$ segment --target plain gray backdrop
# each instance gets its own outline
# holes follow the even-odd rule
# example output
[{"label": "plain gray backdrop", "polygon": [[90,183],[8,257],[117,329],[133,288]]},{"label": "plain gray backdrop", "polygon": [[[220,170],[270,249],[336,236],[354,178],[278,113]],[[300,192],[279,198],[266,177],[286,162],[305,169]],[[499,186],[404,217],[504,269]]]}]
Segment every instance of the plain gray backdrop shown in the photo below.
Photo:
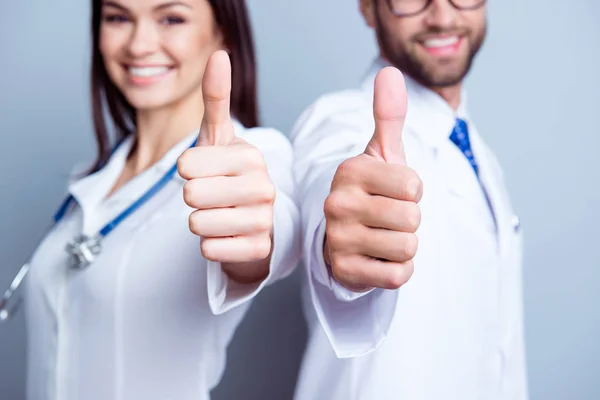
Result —
[{"label": "plain gray backdrop", "polygon": [[[491,0],[489,4],[489,37],[467,82],[470,108],[479,129],[502,161],[516,210],[520,213],[526,234],[525,281],[527,350],[532,400],[600,399],[600,254],[599,250],[600,201],[600,45],[600,4],[595,0]],[[67,175],[74,163],[92,158],[94,149],[88,102],[88,80],[89,6],[85,0],[3,0],[0,16],[0,250],[0,282],[2,290],[35,247],[63,195]],[[259,60],[262,121],[287,133],[303,108],[324,92],[357,85],[376,52],[372,33],[364,26],[357,9],[357,0],[250,0]],[[291,399],[306,333],[299,300],[300,274],[263,292],[240,328],[229,351],[229,366],[222,383],[215,391],[215,399]],[[22,314],[8,326],[0,326],[0,400],[20,400],[24,397],[25,336]]]}]

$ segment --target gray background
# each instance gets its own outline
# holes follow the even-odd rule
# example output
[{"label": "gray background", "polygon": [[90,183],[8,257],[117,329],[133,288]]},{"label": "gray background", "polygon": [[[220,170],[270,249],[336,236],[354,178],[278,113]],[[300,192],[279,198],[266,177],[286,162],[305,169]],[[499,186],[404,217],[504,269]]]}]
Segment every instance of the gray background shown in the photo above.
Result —
[{"label": "gray background", "polygon": [[[600,54],[600,3],[594,0],[490,0],[490,28],[488,40],[468,81],[470,107],[481,131],[502,162],[516,209],[520,214],[526,230],[525,294],[531,399],[600,399],[600,292],[600,256],[598,250],[600,215]],[[0,15],[0,200],[0,283],[3,289],[34,248],[64,191],[66,176],[72,165],[93,156],[93,143],[87,97],[88,37],[88,2],[71,0],[30,0],[26,2],[5,0]],[[376,51],[371,33],[363,24],[357,10],[357,0],[304,0],[298,1],[252,0],[250,5],[259,52],[261,105],[264,123],[288,132],[296,116],[320,93],[356,85]],[[230,364],[221,386],[215,390],[215,399],[290,399],[306,333],[299,302],[299,272],[292,278],[266,291],[256,302],[229,349]],[[0,326],[0,400],[23,399],[25,349],[22,316],[8,326]]]}]

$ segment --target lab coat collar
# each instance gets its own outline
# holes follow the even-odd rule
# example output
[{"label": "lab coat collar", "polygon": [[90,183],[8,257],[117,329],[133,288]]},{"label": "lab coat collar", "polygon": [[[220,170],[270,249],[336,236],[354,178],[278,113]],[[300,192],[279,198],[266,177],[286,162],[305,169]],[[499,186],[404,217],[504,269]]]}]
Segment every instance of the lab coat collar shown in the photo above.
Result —
[{"label": "lab coat collar", "polygon": [[[118,178],[122,172],[135,141],[135,135],[129,135],[116,149],[111,156],[107,164],[100,170],[90,175],[71,183],[69,187],[69,192],[83,209],[94,207],[104,201]],[[198,135],[198,131],[194,131],[187,136],[170,149],[162,158],[151,167],[142,173],[155,175],[157,181],[171,168],[176,164],[178,158],[191,144]],[[119,190],[111,199],[115,201],[128,201],[133,202],[143,194],[136,190]],[[173,179],[183,180],[177,172]]]},{"label": "lab coat collar", "polygon": [[[129,135],[114,152],[106,165],[100,170],[86,177],[73,182],[69,187],[69,192],[75,199],[82,208],[94,207],[101,203],[106,197],[116,181],[121,174],[135,141],[135,135]],[[143,173],[156,174],[156,180],[160,179],[165,173],[175,165],[179,157],[192,143],[198,136],[200,130],[195,130],[174,146],[156,163],[148,170]],[[131,191],[126,190],[115,193],[115,201],[134,201],[143,194],[136,191]],[[238,136],[242,134],[244,130],[243,125],[235,119],[233,119],[234,130]],[[180,182],[186,182],[176,171],[173,179]]]}]

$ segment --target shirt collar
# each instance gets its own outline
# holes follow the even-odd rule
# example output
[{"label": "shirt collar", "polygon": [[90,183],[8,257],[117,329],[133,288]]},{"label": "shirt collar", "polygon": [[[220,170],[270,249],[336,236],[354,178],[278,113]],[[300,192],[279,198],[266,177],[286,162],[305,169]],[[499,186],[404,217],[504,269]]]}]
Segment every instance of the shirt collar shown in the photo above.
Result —
[{"label": "shirt collar", "polygon": [[[92,207],[98,205],[104,200],[111,189],[122,172],[135,140],[135,135],[129,135],[113,153],[105,166],[98,171],[81,179],[75,181],[69,185],[69,192],[75,199],[82,208]],[[143,174],[149,174],[156,175],[156,181],[176,164],[178,158],[192,143],[198,136],[197,130],[188,135],[174,146],[157,162]],[[124,196],[121,200],[133,200],[143,194],[126,190],[119,193],[119,197]],[[182,179],[176,172],[174,179]]]},{"label": "shirt collar", "polygon": [[[404,74],[408,99],[408,105],[405,128],[413,132],[425,143],[432,147],[437,148],[447,141],[454,127],[457,118],[463,119],[469,123],[469,119],[467,114],[466,93],[464,88],[461,93],[461,102],[456,112],[445,100],[436,93],[420,84],[408,76]],[[367,91],[372,98],[373,95],[374,81],[377,74],[381,69],[392,64],[381,58],[376,58],[363,81],[363,90]]]}]

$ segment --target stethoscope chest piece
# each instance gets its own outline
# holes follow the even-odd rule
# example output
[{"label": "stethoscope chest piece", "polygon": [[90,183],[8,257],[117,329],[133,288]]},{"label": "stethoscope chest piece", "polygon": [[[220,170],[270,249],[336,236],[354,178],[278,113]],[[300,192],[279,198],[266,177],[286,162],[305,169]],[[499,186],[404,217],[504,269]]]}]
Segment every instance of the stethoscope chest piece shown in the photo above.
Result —
[{"label": "stethoscope chest piece", "polygon": [[96,236],[90,237],[85,235],[81,235],[76,237],[73,241],[67,244],[66,249],[70,259],[69,264],[69,268],[76,270],[83,270],[90,266],[101,252],[101,236]]}]

